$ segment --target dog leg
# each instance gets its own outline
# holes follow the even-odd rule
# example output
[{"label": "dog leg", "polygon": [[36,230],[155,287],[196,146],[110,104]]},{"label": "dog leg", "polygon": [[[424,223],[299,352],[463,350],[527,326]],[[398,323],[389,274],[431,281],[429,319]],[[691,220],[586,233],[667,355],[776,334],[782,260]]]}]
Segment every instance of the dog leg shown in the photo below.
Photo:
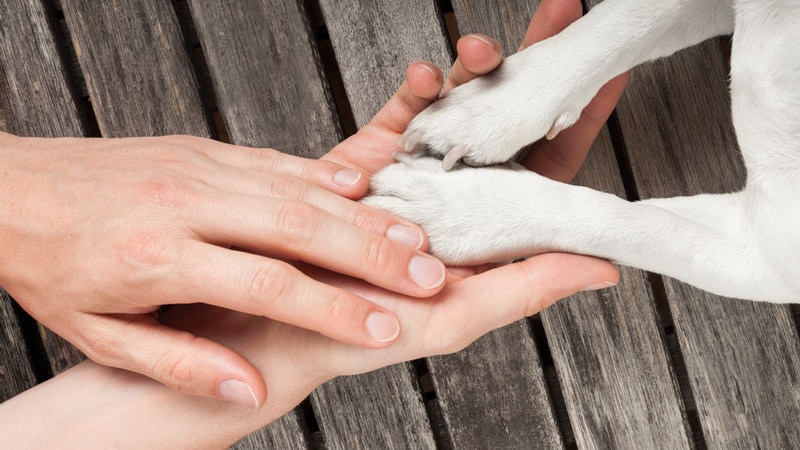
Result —
[{"label": "dog leg", "polygon": [[776,267],[769,254],[765,254],[752,233],[751,194],[747,192],[665,199],[655,199],[632,203],[609,194],[557,182],[527,171],[493,167],[477,169],[463,167],[447,173],[436,158],[413,158],[386,168],[372,178],[373,195],[364,200],[367,204],[384,209],[422,226],[428,235],[432,253],[447,263],[459,265],[509,261],[515,258],[551,251],[559,251],[591,255],[671,276],[720,295],[773,302],[787,302],[800,300],[800,282],[795,274],[797,262],[789,268]]},{"label": "dog leg", "polygon": [[[431,153],[445,158],[450,167],[463,154],[463,161],[471,165],[483,165],[508,161],[525,145],[572,125],[602,85],[615,76],[640,63],[670,54],[680,49],[719,34],[730,32],[733,26],[733,13],[729,0],[664,0],[656,2],[643,2],[636,0],[606,0],[560,33],[506,59],[496,71],[458,87],[417,116],[410,125],[401,140],[407,152],[427,145]],[[459,154],[448,157],[451,152]]]}]

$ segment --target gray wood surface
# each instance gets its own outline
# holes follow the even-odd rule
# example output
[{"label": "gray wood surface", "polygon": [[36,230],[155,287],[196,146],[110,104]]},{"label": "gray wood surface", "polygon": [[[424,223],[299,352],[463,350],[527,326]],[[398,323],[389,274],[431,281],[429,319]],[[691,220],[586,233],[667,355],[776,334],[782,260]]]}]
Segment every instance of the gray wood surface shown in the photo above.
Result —
[{"label": "gray wood surface", "polygon": [[447,70],[453,60],[435,1],[425,0],[401,1],[381,0],[320,0],[322,10],[356,123],[360,127],[366,124],[394,92],[404,79],[406,66],[417,59],[430,61]]},{"label": "gray wood surface", "polygon": [[85,134],[85,128],[70,89],[70,83],[60,56],[48,19],[46,10],[40,1],[30,0],[7,0],[0,3],[0,129],[17,135],[46,137],[81,136]]},{"label": "gray wood surface", "polygon": [[240,145],[270,147],[289,153],[306,157],[319,157],[340,141],[342,134],[327,81],[324,77],[316,45],[301,0],[223,2],[204,0],[191,0],[190,5],[200,41],[205,52],[218,102],[231,141]]},{"label": "gray wood surface", "polygon": [[457,449],[486,448],[521,449],[528,448],[561,448],[564,444],[556,419],[541,363],[528,321],[522,320],[482,337],[464,350],[452,355],[429,358],[428,362],[450,440]]},{"label": "gray wood surface", "polygon": [[106,137],[163,135],[170,134],[186,134],[204,137],[210,136],[209,118],[203,110],[198,91],[196,79],[171,1],[134,0],[122,2],[100,2],[89,0],[62,0],[62,6],[69,30],[101,132]]}]

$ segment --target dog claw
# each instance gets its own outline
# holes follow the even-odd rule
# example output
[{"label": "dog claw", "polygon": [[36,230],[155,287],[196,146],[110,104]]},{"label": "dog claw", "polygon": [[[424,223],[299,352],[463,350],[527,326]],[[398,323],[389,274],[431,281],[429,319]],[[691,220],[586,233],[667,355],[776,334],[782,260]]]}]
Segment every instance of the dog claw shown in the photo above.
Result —
[{"label": "dog claw", "polygon": [[466,147],[458,147],[453,149],[444,156],[442,163],[442,168],[446,171],[450,171],[463,157],[469,153],[469,149]]},{"label": "dog claw", "polygon": [[548,132],[547,131],[546,138],[548,140],[553,140],[563,129],[559,121],[556,121],[552,126]]},{"label": "dog claw", "polygon": [[419,142],[420,133],[409,133],[407,132],[402,134],[398,141],[398,145],[402,148],[408,153],[414,153],[424,148],[424,144]]}]

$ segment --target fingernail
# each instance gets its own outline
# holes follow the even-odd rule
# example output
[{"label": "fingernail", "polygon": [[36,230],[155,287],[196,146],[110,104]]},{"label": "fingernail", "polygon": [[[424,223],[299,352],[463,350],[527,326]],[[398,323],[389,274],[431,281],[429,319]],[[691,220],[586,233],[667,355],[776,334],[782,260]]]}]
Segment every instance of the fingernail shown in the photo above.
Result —
[{"label": "fingernail", "polygon": [[219,385],[218,391],[221,398],[229,402],[248,407],[258,409],[259,407],[259,402],[252,388],[247,383],[232,379],[222,381]]},{"label": "fingernail", "polygon": [[488,45],[492,48],[497,48],[498,44],[496,41],[485,35],[476,33],[468,35],[482,41]]},{"label": "fingernail", "polygon": [[398,337],[400,330],[400,326],[398,320],[394,317],[388,314],[381,312],[373,312],[368,317],[366,321],[366,328],[371,337],[378,342],[390,342]]},{"label": "fingernail", "polygon": [[445,278],[445,267],[441,262],[431,257],[416,256],[411,259],[409,266],[409,274],[413,282],[423,289],[432,289],[437,287],[443,283]]},{"label": "fingernail", "polygon": [[334,182],[339,186],[348,187],[353,185],[361,179],[362,175],[360,172],[347,169],[336,172],[333,178]]},{"label": "fingernail", "polygon": [[428,64],[424,63],[419,64],[419,65],[428,71],[433,75],[434,79],[438,79],[439,75],[437,71],[432,67]]},{"label": "fingernail", "polygon": [[580,290],[583,292],[584,291],[591,291],[603,289],[615,286],[616,284],[617,283],[606,281],[603,282],[595,283],[588,286]]},{"label": "fingernail", "polygon": [[386,232],[386,237],[390,240],[401,243],[405,245],[410,246],[416,249],[420,249],[424,241],[422,233],[418,228],[408,226],[399,224],[396,224],[389,227]]}]

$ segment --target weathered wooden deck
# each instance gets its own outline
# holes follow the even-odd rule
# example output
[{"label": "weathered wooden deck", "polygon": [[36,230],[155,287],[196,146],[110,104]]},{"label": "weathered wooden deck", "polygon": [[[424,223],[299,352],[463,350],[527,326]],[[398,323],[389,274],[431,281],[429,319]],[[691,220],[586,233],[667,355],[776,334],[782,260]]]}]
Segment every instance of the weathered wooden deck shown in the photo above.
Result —
[{"label": "weathered wooden deck", "polygon": [[[621,285],[609,291],[577,295],[536,316],[488,335],[461,353],[398,365],[361,376],[336,379],[317,390],[306,403],[276,423],[241,441],[238,448],[652,448],[800,448],[800,309],[717,298],[670,279],[625,268]],[[407,63],[421,58],[449,67],[452,33],[482,32],[502,40],[506,49],[515,49],[535,6],[531,0],[498,2],[475,0],[254,0],[239,1],[186,0],[2,0],[0,10],[0,128],[16,134],[42,136],[125,136],[187,134],[224,139],[242,145],[272,147],[308,157],[319,156],[371,117],[401,82]],[[742,186],[744,175],[729,117],[724,41],[713,41],[637,70],[577,182],[632,198],[725,191]],[[0,401],[34,385],[82,359],[75,350],[25,316],[5,294],[0,302]]]}]

